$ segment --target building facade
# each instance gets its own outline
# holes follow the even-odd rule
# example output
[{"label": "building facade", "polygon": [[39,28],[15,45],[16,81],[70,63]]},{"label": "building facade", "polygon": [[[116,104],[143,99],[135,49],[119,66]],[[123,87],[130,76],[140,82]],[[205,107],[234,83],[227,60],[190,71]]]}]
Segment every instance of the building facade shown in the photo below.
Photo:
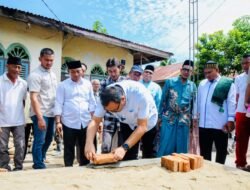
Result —
[{"label": "building facade", "polygon": [[6,61],[9,56],[17,56],[22,58],[23,66],[21,75],[25,80],[31,71],[37,67],[39,63],[39,54],[41,49],[47,47],[53,49],[55,52],[55,61],[52,69],[56,74],[59,81],[64,79],[68,76],[67,66],[66,68],[65,62],[69,60],[80,60],[89,66],[85,77],[92,78],[98,78],[100,79],[105,76],[106,71],[105,64],[108,58],[112,57],[116,57],[125,65],[124,74],[126,74],[132,66],[134,64],[143,64],[155,61],[159,61],[171,57],[172,53],[167,52],[135,43],[108,35],[102,34],[76,26],[67,23],[63,23],[49,18],[23,11],[6,7],[0,6],[0,75],[4,73]]}]

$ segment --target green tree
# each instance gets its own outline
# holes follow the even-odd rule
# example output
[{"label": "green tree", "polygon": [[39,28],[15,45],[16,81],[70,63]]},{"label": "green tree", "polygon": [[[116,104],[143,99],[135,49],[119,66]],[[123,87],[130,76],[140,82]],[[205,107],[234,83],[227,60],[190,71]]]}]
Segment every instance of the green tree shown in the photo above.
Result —
[{"label": "green tree", "polygon": [[92,28],[95,32],[103,33],[104,34],[108,34],[107,29],[103,26],[101,22],[97,20],[97,21],[94,22]]},{"label": "green tree", "polygon": [[250,16],[244,16],[234,21],[233,25],[233,29],[232,29],[226,34],[223,33],[223,31],[218,31],[212,34],[202,34],[199,38],[198,43],[196,46],[198,52],[196,56],[198,61],[197,62],[199,66],[198,71],[200,79],[204,77],[202,73],[204,63],[208,61],[208,60],[212,60],[218,62],[220,71],[222,75],[226,75],[233,74],[241,71],[241,67],[240,63],[242,55],[245,53],[250,52]]},{"label": "green tree", "polygon": [[160,62],[160,66],[167,66],[168,64],[168,59],[166,59]]},{"label": "green tree", "polygon": [[165,66],[170,65],[176,62],[176,59],[174,58],[168,58],[170,59],[166,59],[160,62],[160,66]]}]

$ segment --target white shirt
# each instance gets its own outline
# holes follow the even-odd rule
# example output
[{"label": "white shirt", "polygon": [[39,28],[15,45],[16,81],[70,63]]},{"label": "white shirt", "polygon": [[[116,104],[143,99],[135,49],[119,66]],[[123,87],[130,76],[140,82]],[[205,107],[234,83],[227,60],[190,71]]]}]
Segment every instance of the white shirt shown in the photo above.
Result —
[{"label": "white shirt", "polygon": [[222,129],[225,124],[229,121],[234,121],[236,106],[236,95],[235,86],[233,83],[231,86],[228,95],[227,100],[223,101],[223,106],[224,112],[220,112],[220,107],[214,103],[211,102],[212,96],[216,86],[221,77],[222,76],[218,76],[212,83],[210,82],[206,79],[201,81],[201,82],[198,88],[198,111],[200,119],[199,122],[199,127],[207,128]]},{"label": "white shirt", "polygon": [[77,129],[81,129],[81,125],[84,129],[88,125],[91,119],[91,115],[90,112],[94,112],[96,105],[96,103],[91,83],[87,80],[83,78],[78,82],[75,82],[70,79],[72,78],[68,78],[60,83],[58,86],[56,94],[55,111],[54,110],[55,115],[59,115],[61,116],[61,120],[63,124],[70,128]]},{"label": "white shirt", "polygon": [[[43,115],[43,116],[50,117],[54,117],[53,108],[54,110],[55,99],[56,89],[57,83],[56,76],[51,70],[47,70],[45,69],[40,65],[39,67],[32,72],[28,78],[28,84],[29,92],[37,92],[38,94],[38,100],[40,104],[40,108]],[[35,114],[34,110],[33,109],[31,105],[30,116],[34,116]]]},{"label": "white shirt", "polygon": [[244,104],[245,96],[247,85],[248,76],[245,72],[241,74],[235,78],[235,80],[236,94],[240,95],[239,96],[237,106],[236,112],[246,113],[246,109]]},{"label": "white shirt", "polygon": [[[120,122],[128,124],[133,131],[137,125],[137,120],[140,119],[148,119],[148,130],[152,129],[156,124],[158,118],[158,114],[156,106],[153,98],[150,92],[140,83],[136,81],[129,80],[125,80],[120,82],[109,85],[110,86],[118,85],[122,88],[125,94],[126,99],[126,103],[122,110],[119,112],[113,112],[114,115],[118,118]],[[102,103],[99,103],[96,110],[95,111],[94,115],[97,117],[102,117],[104,116],[106,112],[101,104]]]},{"label": "white shirt", "polygon": [[18,78],[14,84],[11,81],[7,76],[5,72],[0,78],[0,127],[5,127],[20,126],[25,124],[25,122],[24,107],[23,102],[26,98],[27,89],[27,85],[26,81],[19,77]]}]

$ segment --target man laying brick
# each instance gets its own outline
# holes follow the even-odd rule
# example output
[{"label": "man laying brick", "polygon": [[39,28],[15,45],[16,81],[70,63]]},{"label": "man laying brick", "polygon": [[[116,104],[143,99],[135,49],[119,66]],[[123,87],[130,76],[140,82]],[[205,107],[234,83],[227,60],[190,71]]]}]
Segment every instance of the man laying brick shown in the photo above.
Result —
[{"label": "man laying brick", "polygon": [[141,84],[134,81],[126,80],[108,86],[100,95],[101,103],[98,104],[96,109],[92,120],[88,126],[86,143],[85,150],[85,154],[88,159],[92,161],[95,160],[96,156],[95,152],[96,152],[93,142],[96,133],[100,122],[107,111],[112,113],[118,118],[120,122],[120,126],[119,137],[121,140],[118,148],[112,151],[114,155],[114,160],[130,160],[137,159],[138,155],[138,151],[139,141],[144,134],[146,132],[151,129],[155,126],[157,121],[158,115],[157,109],[153,99],[149,91]]}]

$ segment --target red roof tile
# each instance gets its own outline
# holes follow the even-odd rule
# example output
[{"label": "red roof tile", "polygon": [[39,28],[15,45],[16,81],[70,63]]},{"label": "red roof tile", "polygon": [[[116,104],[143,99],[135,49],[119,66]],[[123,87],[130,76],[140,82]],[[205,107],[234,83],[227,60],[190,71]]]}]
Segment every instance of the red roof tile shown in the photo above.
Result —
[{"label": "red roof tile", "polygon": [[164,66],[157,67],[154,72],[153,78],[152,80],[156,82],[158,82],[166,80],[166,79],[178,76],[180,74],[180,70],[182,66],[182,63],[177,63],[175,64]]}]

